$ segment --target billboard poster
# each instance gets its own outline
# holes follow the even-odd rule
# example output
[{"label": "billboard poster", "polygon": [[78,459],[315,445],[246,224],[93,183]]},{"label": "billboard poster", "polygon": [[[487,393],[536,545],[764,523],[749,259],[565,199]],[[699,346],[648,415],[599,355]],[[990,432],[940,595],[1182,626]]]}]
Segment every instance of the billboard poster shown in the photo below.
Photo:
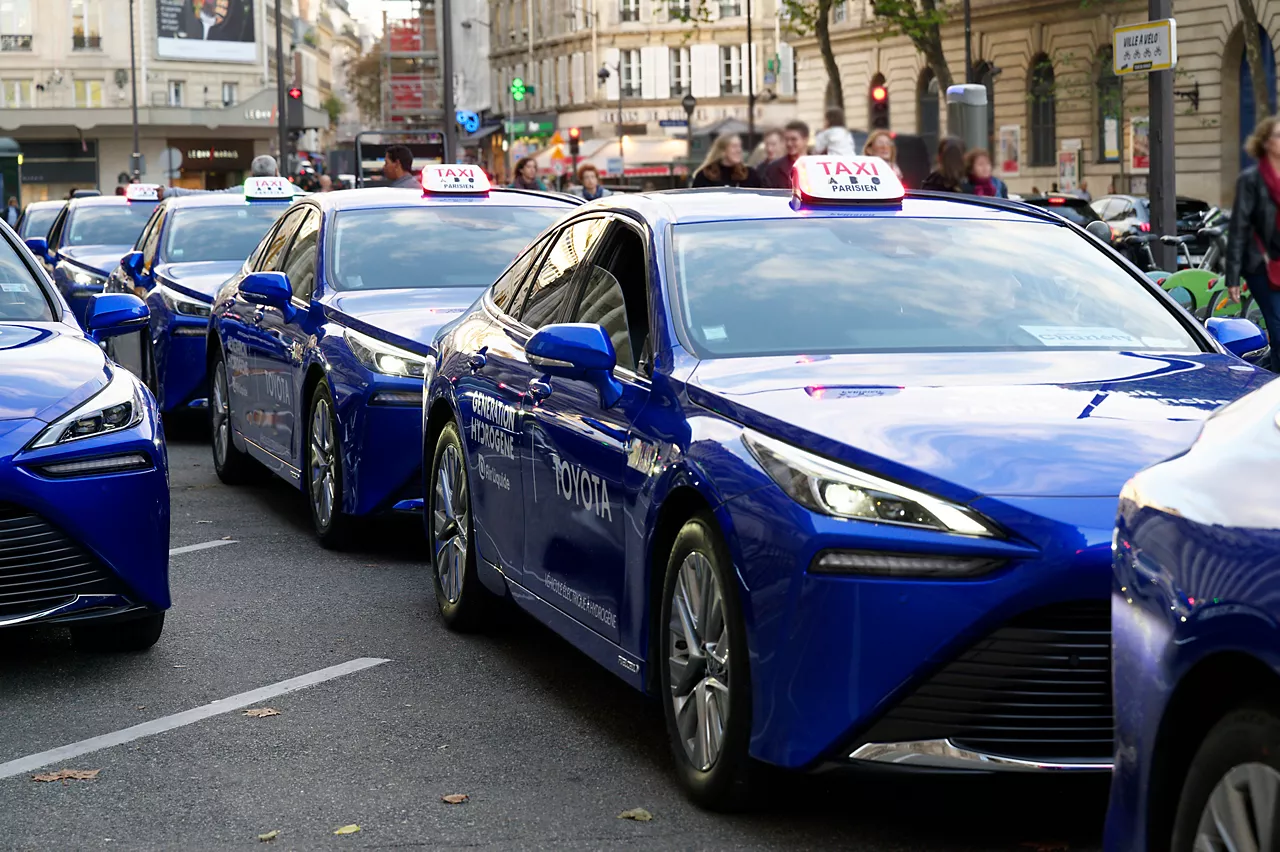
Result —
[{"label": "billboard poster", "polygon": [[405,19],[387,22],[387,35],[390,51],[394,53],[408,53],[419,52],[423,50],[422,24],[420,19]]},{"label": "billboard poster", "polygon": [[1079,182],[1080,150],[1059,150],[1057,155],[1058,175],[1058,182],[1059,190],[1063,192],[1073,192],[1079,188]]},{"label": "billboard poster", "polygon": [[257,60],[255,38],[255,0],[157,0],[157,55],[164,58],[209,61],[253,62]]},{"label": "billboard poster", "polygon": [[1130,122],[1130,172],[1142,172],[1150,169],[1150,121],[1148,117],[1133,117]]},{"label": "billboard poster", "polygon": [[1001,175],[1008,177],[1017,177],[1020,173],[1020,143],[1021,129],[1020,125],[1008,125],[999,127],[998,136],[998,152]]}]

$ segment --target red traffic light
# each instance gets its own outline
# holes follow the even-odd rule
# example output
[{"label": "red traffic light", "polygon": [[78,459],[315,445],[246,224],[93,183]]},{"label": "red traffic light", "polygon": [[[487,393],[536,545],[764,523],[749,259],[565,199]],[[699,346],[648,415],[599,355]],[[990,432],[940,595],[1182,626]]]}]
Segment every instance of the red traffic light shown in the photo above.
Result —
[{"label": "red traffic light", "polygon": [[571,139],[580,139],[580,129],[577,127],[573,127],[569,129],[568,134]]},{"label": "red traffic light", "polygon": [[886,101],[888,96],[886,86],[878,85],[872,88],[871,96],[874,101],[878,103]]},{"label": "red traffic light", "polygon": [[288,90],[288,95],[290,99],[298,100],[302,98],[302,90],[298,87],[293,87]]}]

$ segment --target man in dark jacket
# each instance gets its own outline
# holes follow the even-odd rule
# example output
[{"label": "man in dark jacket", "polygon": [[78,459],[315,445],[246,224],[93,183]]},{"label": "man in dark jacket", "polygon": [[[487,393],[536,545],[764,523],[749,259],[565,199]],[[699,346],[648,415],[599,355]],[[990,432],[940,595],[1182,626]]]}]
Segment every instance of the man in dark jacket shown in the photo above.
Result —
[{"label": "man in dark jacket", "polygon": [[[1260,121],[1247,142],[1246,149],[1258,164],[1246,169],[1237,178],[1235,197],[1229,224],[1225,271],[1227,290],[1232,301],[1240,302],[1242,281],[1248,284],[1252,299],[1261,312],[1269,335],[1275,335],[1280,326],[1280,290],[1274,289],[1268,273],[1268,261],[1280,261],[1280,234],[1277,230],[1277,214],[1280,207],[1280,117],[1268,116]],[[1261,365],[1280,372],[1280,355],[1273,345],[1268,364]]]},{"label": "man in dark jacket", "polygon": [[791,176],[794,162],[808,152],[809,128],[803,121],[795,120],[786,124],[783,132],[784,156],[763,165],[759,172],[762,184],[767,188],[792,189]]}]

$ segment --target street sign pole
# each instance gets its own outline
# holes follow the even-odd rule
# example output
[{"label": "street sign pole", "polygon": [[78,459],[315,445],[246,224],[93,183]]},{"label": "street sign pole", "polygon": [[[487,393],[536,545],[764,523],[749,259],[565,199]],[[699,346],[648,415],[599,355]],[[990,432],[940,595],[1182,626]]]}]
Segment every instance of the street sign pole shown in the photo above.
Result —
[{"label": "street sign pole", "polygon": [[454,163],[458,158],[457,140],[457,129],[453,72],[454,65],[451,8],[449,0],[440,5],[440,29],[442,64],[444,143],[443,163]]},{"label": "street sign pole", "polygon": [[[1152,71],[1149,81],[1149,103],[1151,126],[1151,159],[1148,183],[1152,235],[1176,235],[1176,182],[1174,147],[1174,70]],[[1176,248],[1154,241],[1151,246],[1158,268],[1171,271],[1176,270]],[[1172,18],[1172,0],[1148,0],[1151,21]]]}]

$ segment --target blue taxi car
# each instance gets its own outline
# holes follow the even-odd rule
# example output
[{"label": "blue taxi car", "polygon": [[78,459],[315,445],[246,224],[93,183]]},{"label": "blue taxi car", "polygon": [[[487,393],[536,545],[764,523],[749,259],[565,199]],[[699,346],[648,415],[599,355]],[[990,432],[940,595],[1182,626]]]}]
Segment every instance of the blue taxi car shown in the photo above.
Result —
[{"label": "blue taxi car", "polygon": [[34,236],[26,239],[27,246],[45,262],[57,288],[82,324],[92,295],[104,292],[107,279],[133,245],[159,203],[158,186],[153,184],[129,184],[125,196],[97,196],[72,199],[56,217],[46,237]]},{"label": "blue taxi car", "polygon": [[112,336],[147,333],[147,307],[134,295],[99,294],[85,301],[84,332],[31,253],[5,227],[0,244],[0,628],[38,623],[64,624],[90,649],[144,650],[159,639],[170,602],[168,579],[169,499],[165,445],[156,402],[143,384],[105,357],[99,343]]},{"label": "blue taxi car", "polygon": [[578,202],[541,193],[490,189],[483,171],[474,166],[430,166],[423,170],[421,194],[399,189],[363,189],[313,195],[296,202],[265,237],[244,266],[214,297],[207,347],[213,453],[217,473],[225,483],[244,482],[258,462],[307,493],[315,530],[323,546],[339,547],[347,540],[355,517],[388,510],[421,510],[420,446],[423,375],[432,353],[429,343],[438,327],[461,314],[522,248]]},{"label": "blue taxi car", "polygon": [[160,204],[138,238],[133,251],[125,254],[107,283],[106,292],[136,292],[150,306],[152,351],[146,372],[163,413],[207,404],[208,391],[205,344],[213,299],[220,286],[243,267],[246,259],[294,198],[293,184],[281,177],[251,177],[245,183],[242,193],[215,193],[169,198]]},{"label": "blue taxi car", "polygon": [[1274,850],[1280,844],[1280,655],[1280,507],[1275,498],[1280,475],[1280,382],[1273,382],[1211,416],[1188,452],[1137,474],[1122,491],[1115,539],[1112,599],[1116,718],[1116,764],[1106,836],[1107,850]]},{"label": "blue taxi car", "polygon": [[32,237],[47,237],[54,222],[61,211],[67,204],[66,200],[31,202],[24,208],[15,228],[19,236],[25,240]]},{"label": "blue taxi car", "polygon": [[[1096,239],[1052,213],[1009,201],[905,191],[883,160],[804,158],[795,166],[795,193],[714,189],[611,198],[579,208],[525,251],[468,312],[441,332],[424,402],[427,521],[437,602],[446,624],[460,628],[482,627],[495,597],[510,597],[634,687],[661,696],[680,779],[696,801],[716,808],[741,803],[753,761],[794,769],[870,764],[947,769],[1106,772],[1112,761],[1109,643],[1110,541],[1120,487],[1142,465],[1187,447],[1210,410],[1267,381],[1267,374],[1241,361],[1158,288]],[[1214,328],[1235,350],[1257,346],[1258,330],[1249,323]]]}]

